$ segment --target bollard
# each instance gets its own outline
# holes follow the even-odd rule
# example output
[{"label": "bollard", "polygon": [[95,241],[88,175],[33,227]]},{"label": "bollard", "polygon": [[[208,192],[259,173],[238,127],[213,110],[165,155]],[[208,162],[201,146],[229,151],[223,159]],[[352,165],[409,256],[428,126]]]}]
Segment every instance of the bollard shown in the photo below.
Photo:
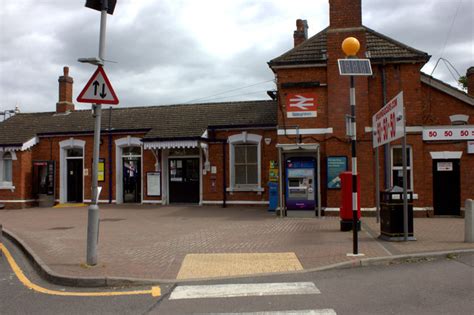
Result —
[{"label": "bollard", "polygon": [[470,199],[467,199],[465,203],[465,242],[472,243],[474,242],[474,200]]}]

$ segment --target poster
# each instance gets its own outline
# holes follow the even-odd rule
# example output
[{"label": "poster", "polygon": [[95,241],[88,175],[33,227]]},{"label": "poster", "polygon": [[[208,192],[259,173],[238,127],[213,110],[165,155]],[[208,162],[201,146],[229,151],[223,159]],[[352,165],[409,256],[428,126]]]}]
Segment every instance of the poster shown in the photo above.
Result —
[{"label": "poster", "polygon": [[105,181],[105,159],[99,159],[98,166],[98,181],[101,182]]},{"label": "poster", "polygon": [[148,172],[147,175],[147,196],[160,196],[161,194],[161,173],[159,172]]},{"label": "poster", "polygon": [[327,156],[327,189],[341,189],[341,181],[339,175],[342,171],[343,172],[347,171],[347,156]]}]

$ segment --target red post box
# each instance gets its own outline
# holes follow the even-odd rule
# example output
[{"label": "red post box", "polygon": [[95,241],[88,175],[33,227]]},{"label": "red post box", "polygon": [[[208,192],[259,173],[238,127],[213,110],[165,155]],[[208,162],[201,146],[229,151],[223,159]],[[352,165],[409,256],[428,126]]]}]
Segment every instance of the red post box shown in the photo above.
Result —
[{"label": "red post box", "polygon": [[[353,193],[352,186],[352,172],[343,172],[340,174],[341,184],[341,198],[340,217],[341,231],[347,231],[352,230],[353,220],[352,194]],[[360,177],[357,173],[357,197],[358,201],[357,206],[357,216],[358,220],[357,225],[358,230],[360,230],[360,219],[361,215],[360,206]]]}]

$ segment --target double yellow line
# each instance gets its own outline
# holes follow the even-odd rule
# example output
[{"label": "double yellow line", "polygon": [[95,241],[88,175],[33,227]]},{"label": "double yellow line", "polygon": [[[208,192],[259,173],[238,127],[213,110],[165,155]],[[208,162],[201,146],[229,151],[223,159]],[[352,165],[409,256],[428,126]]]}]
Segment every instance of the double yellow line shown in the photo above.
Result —
[{"label": "double yellow line", "polygon": [[0,250],[3,252],[13,271],[21,283],[30,289],[38,292],[51,295],[64,296],[96,297],[103,296],[115,296],[138,295],[145,295],[150,294],[154,297],[157,297],[161,295],[161,290],[159,286],[155,286],[148,290],[126,291],[97,292],[69,292],[52,290],[41,287],[33,283],[26,277],[21,269],[18,265],[13,258],[11,254],[8,250],[4,245],[0,243]]}]

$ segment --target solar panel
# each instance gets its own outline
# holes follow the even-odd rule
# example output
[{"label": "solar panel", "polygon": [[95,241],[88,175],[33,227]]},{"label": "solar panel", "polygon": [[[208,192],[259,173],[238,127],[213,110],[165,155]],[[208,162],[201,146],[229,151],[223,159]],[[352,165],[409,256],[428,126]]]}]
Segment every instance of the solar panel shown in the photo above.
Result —
[{"label": "solar panel", "polygon": [[372,75],[372,71],[370,61],[369,59],[338,59],[338,62],[340,75],[363,76],[368,76]]}]

